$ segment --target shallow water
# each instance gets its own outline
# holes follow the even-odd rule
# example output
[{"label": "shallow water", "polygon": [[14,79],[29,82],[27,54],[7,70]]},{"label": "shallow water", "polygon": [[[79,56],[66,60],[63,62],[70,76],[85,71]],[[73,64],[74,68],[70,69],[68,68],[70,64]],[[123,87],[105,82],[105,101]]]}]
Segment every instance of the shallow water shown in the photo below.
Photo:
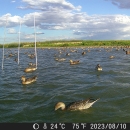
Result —
[{"label": "shallow water", "polygon": [[[43,49],[39,48],[37,49],[38,61],[38,68],[35,72],[31,73],[25,73],[24,70],[28,65],[29,61],[35,63],[35,59],[30,59],[26,53],[34,53],[34,48],[30,49],[20,49],[20,64],[18,65],[14,60],[17,56],[17,49],[5,49],[4,69],[0,69],[1,76],[0,81],[0,122],[45,122],[49,123],[56,122],[89,122],[130,122],[130,59],[130,55],[126,55],[122,49],[117,50],[116,48],[64,48],[47,48]],[[57,102],[61,101],[67,104],[71,102],[88,98],[88,97],[92,97],[96,99],[100,98],[92,107],[86,110],[78,111],[64,111],[60,110],[54,111],[54,107]],[[20,78],[23,75],[27,77],[31,77],[37,74],[38,78],[37,81],[31,84],[27,85],[22,85],[20,79]],[[76,65],[70,65],[69,61],[70,59],[75,60],[80,60],[80,63]],[[95,66],[99,63],[102,67],[103,71],[99,72],[95,70]],[[56,57],[64,58],[67,60],[59,62],[55,60]],[[12,57],[7,57],[11,52],[16,55]],[[112,55],[116,57],[113,60],[108,58]],[[0,59],[2,59],[2,49],[0,49]],[[80,54],[84,51],[87,53],[84,55]],[[71,56],[66,56],[67,51]],[[76,50],[76,52],[71,52],[71,50]]]}]

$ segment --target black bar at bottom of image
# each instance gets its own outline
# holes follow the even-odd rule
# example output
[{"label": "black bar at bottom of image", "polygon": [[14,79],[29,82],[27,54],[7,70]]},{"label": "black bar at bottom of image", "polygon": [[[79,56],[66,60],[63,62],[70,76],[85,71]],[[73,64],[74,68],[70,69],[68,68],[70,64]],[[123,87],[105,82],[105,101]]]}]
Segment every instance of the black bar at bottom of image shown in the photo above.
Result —
[{"label": "black bar at bottom of image", "polygon": [[128,130],[130,127],[130,123],[0,123],[0,129],[3,130],[20,130],[18,129],[25,130],[69,130],[67,129],[76,130]]}]

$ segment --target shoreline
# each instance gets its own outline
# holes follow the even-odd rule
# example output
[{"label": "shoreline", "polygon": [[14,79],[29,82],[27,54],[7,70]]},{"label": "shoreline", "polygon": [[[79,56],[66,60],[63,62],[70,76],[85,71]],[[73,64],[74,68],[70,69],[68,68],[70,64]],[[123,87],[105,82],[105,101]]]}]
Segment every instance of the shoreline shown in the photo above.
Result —
[{"label": "shoreline", "polygon": [[[70,41],[53,41],[39,42],[41,41],[37,42],[36,43],[36,47],[39,48],[80,48],[78,47],[85,48],[108,48],[117,47],[120,48],[118,47],[122,48],[120,47],[125,48],[130,48],[130,40],[105,40],[107,41],[103,40],[102,41],[98,40],[88,40],[84,41],[86,40],[76,41],[72,40]],[[34,42],[21,42],[20,44],[20,48],[33,48],[35,47]],[[0,44],[0,48],[18,48],[19,44],[20,43],[11,43],[7,44],[3,44],[5,45]]]},{"label": "shoreline", "polygon": [[[115,45],[111,46],[113,45],[107,46],[109,45],[105,45],[103,46],[69,46],[65,47],[59,46],[50,46],[36,47],[37,48],[42,48],[40,49],[45,48],[130,48],[130,46],[125,45],[121,45],[117,46],[119,45]],[[29,49],[30,48],[30,49],[35,47],[21,47],[19,48],[22,49]],[[5,49],[8,49],[15,48],[15,49],[19,47],[5,47]],[[2,48],[0,48],[0,49],[4,49]]]}]

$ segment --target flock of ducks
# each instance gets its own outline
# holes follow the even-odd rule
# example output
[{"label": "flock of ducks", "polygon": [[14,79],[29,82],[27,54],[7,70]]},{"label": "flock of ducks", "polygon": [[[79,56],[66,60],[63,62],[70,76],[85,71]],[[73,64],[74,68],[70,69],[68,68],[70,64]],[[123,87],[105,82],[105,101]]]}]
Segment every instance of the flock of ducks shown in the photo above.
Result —
[{"label": "flock of ducks", "polygon": [[[55,108],[55,110],[61,109],[62,110],[72,110],[70,111],[81,110],[87,109],[91,107],[92,107],[93,104],[99,100],[99,98],[97,99],[89,98],[84,100],[78,101],[76,101],[71,103],[66,106],[65,103],[61,102],[56,103]],[[75,60],[68,60],[70,61],[70,65],[75,65],[80,63],[80,61],[78,60],[73,61]],[[103,70],[100,64],[97,64],[95,68],[95,70],[100,71],[102,71]],[[108,58],[112,59],[116,57],[115,56],[112,55]],[[87,52],[82,52],[82,55],[85,55],[86,53]],[[126,54],[130,54],[130,52],[126,51]],[[70,55],[68,52],[66,55]],[[89,51],[90,53],[90,50]]]},{"label": "flock of ducks", "polygon": [[[100,99],[95,99],[97,100],[90,98],[84,100],[73,102],[71,103],[66,106],[63,102],[58,102],[55,106],[55,110],[61,109],[62,110],[72,110],[70,111],[78,110],[82,110],[87,109],[91,107],[92,107],[93,104],[99,100]],[[32,83],[36,81],[37,80],[37,76],[34,76],[30,78],[26,78],[25,76],[22,76],[21,79],[23,85],[31,84]],[[26,73],[35,71],[37,69],[35,65],[36,64],[30,63],[29,62],[29,67],[27,67],[24,71],[25,73],[26,71]],[[70,60],[70,65],[80,64],[79,63],[81,62],[78,60]],[[96,70],[101,71],[102,69],[102,67],[98,64],[97,63]],[[64,61],[67,59],[63,58],[55,58],[56,61]],[[86,52],[82,52],[82,55],[86,54]],[[65,55],[69,56],[70,54],[68,53]],[[33,55],[28,55],[32,58]]]},{"label": "flock of ducks", "polygon": [[[55,107],[55,111],[59,109],[64,110],[71,110],[69,111],[82,110],[87,109],[91,107],[92,107],[93,104],[99,100],[99,99],[98,99],[89,98],[84,100],[78,101],[76,101],[71,103],[66,106],[65,103],[61,102],[56,103]],[[78,60],[74,60],[70,59],[70,61],[69,59],[70,65],[75,65],[80,63],[80,61]],[[96,68],[97,71],[102,71],[102,66],[101,68],[100,64],[97,64],[95,68]],[[63,61],[67,59],[64,58],[55,58],[56,61]],[[87,53],[84,51],[80,54],[84,55]],[[71,50],[71,52],[77,52],[77,50]],[[70,56],[70,53],[66,53],[66,56]],[[90,50],[87,51],[90,52]]]},{"label": "flock of ducks", "polygon": [[[87,109],[91,107],[92,107],[93,104],[99,100],[99,98],[97,99],[89,98],[84,100],[73,102],[71,103],[66,106],[65,103],[61,102],[58,102],[55,106],[55,110],[61,109],[62,110],[72,110],[70,111],[78,110],[82,110]],[[21,80],[23,85],[25,85],[30,84],[36,81],[37,80],[37,76],[34,76],[30,78],[26,78],[25,76],[21,76]],[[31,63],[29,63],[29,67],[27,67],[24,71],[25,73],[26,71],[26,73],[35,71],[37,69],[35,64]],[[75,65],[80,63],[80,61],[78,60],[69,60],[70,64],[71,65]],[[95,68],[97,71],[101,71],[103,70],[100,64],[97,64]],[[64,61],[67,59],[63,58],[55,58],[56,61]],[[27,55],[31,58],[33,58],[36,56],[34,55]],[[114,56],[111,56],[109,57],[110,59],[115,58]],[[82,55],[85,55],[86,53],[87,52],[82,52]],[[126,51],[126,54],[130,54],[130,52],[128,51]],[[66,56],[68,56],[71,54],[67,53],[66,52]],[[73,50],[72,52],[77,52]],[[12,54],[8,55],[11,56],[12,56]]]},{"label": "flock of ducks", "polygon": [[[21,79],[23,85],[31,84],[32,83],[36,81],[37,80],[37,76],[34,76],[30,78],[26,78],[25,76],[22,76]],[[24,72],[28,73],[35,72],[33,71],[37,70],[36,64],[33,64],[31,61],[28,65],[30,66],[26,68],[25,67]],[[35,58],[35,54],[29,54],[28,57],[32,59]]]}]

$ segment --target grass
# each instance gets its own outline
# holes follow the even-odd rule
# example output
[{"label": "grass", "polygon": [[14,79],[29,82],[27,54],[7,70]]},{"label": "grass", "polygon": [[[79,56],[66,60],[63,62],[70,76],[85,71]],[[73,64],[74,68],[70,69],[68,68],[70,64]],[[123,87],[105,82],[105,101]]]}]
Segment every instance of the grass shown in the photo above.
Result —
[{"label": "grass", "polygon": [[[37,44],[37,47],[73,47],[88,46],[95,46],[99,47],[104,46],[130,46],[130,40],[76,40],[64,41],[60,40],[58,41],[51,41],[39,42],[35,43]],[[26,48],[33,47],[35,46],[34,42],[24,42],[20,44],[21,49],[22,48]],[[18,43],[10,43],[8,44],[4,44],[5,49],[6,48],[16,48],[18,47]],[[0,43],[0,48],[1,48],[4,46],[1,44]]]}]

